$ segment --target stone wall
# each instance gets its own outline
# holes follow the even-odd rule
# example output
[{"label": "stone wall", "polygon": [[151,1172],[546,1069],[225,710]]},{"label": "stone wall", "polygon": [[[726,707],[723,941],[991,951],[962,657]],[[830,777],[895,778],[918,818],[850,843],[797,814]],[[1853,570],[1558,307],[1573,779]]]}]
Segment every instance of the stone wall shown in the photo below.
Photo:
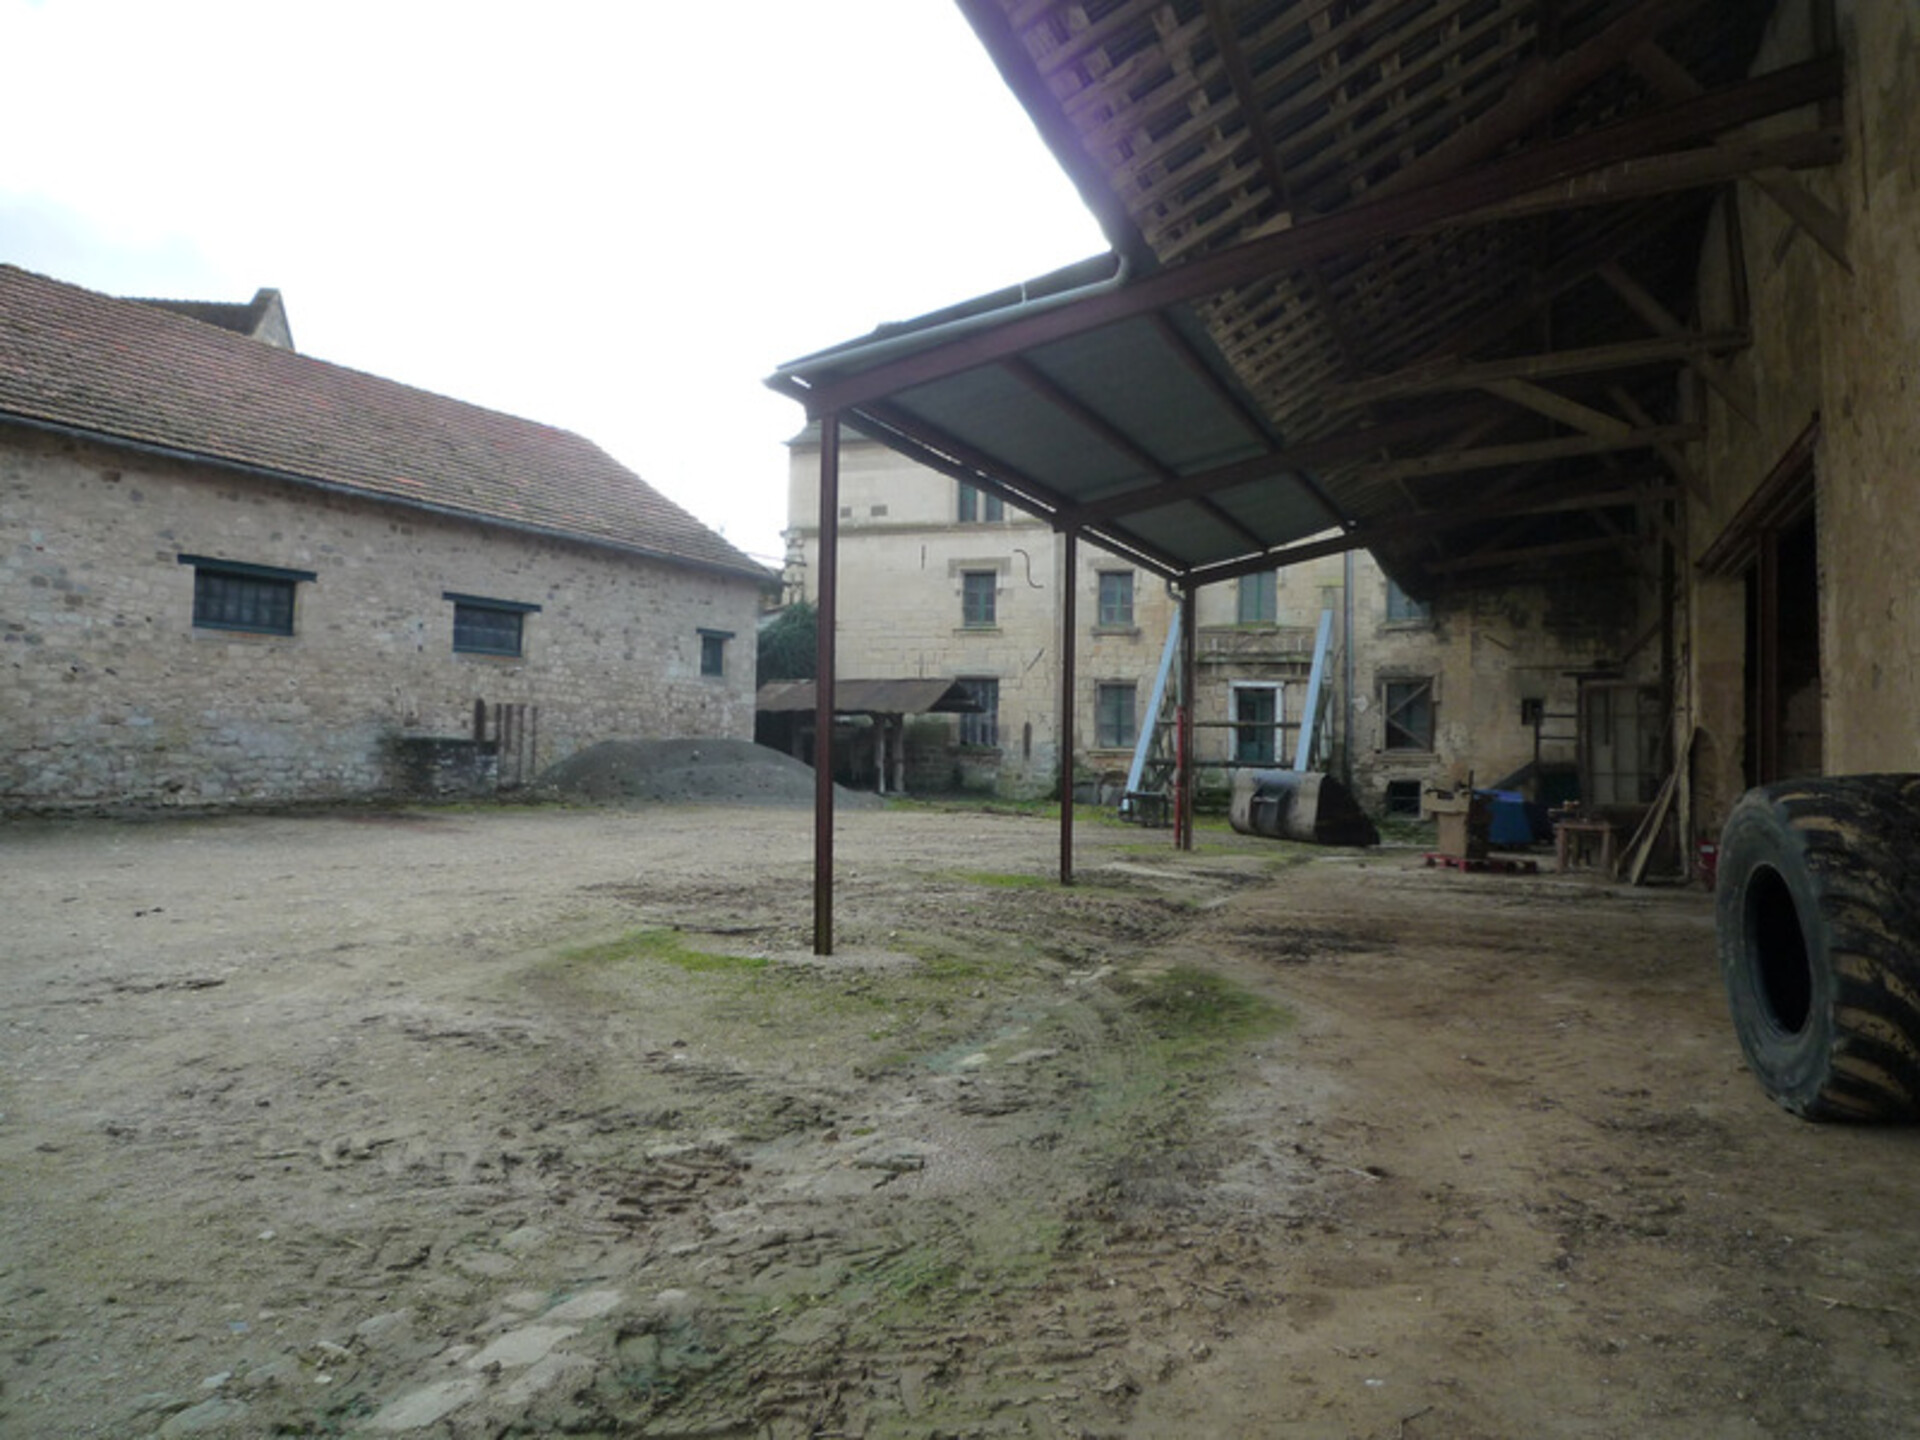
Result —
[{"label": "stone wall", "polygon": [[[841,460],[837,671],[844,678],[993,678],[1000,685],[998,757],[961,754],[953,744],[958,723],[943,716],[913,722],[908,731],[909,789],[931,782],[977,789],[987,782],[981,764],[991,761],[994,788],[1012,796],[1050,793],[1058,776],[1059,609],[1065,548],[1049,527],[1008,508],[1003,519],[959,523],[955,482],[858,435],[843,435]],[[1164,584],[1148,572],[1083,544],[1075,577],[1077,612],[1076,754],[1082,766],[1125,774],[1132,748],[1101,750],[1095,745],[1095,699],[1100,683],[1134,684],[1138,718],[1144,714],[1172,610]],[[790,471],[789,530],[805,599],[818,599],[818,444],[795,442]],[[1134,620],[1131,626],[1098,625],[1099,573],[1105,569],[1133,573]],[[995,615],[991,627],[963,624],[962,577],[968,571],[993,573]]]},{"label": "stone wall", "polygon": [[[750,580],[278,482],[235,476],[85,444],[0,431],[0,808],[29,809],[112,803],[212,804],[384,794],[394,784],[390,741],[405,735],[471,737],[475,700],[532,706],[536,768],[606,737],[752,736],[757,586]],[[192,622],[195,571],[182,554],[314,573],[298,586],[292,637],[198,628]],[[519,658],[454,653],[448,591],[529,605]],[[701,675],[701,630],[730,632],[723,677]]]},{"label": "stone wall", "polygon": [[[1331,608],[1336,620],[1323,691],[1322,746],[1368,810],[1379,813],[1393,781],[1445,783],[1468,773],[1489,784],[1534,759],[1534,728],[1522,720],[1522,700],[1539,700],[1554,717],[1542,760],[1572,765],[1579,671],[1607,665],[1628,678],[1658,683],[1658,645],[1626,653],[1650,623],[1650,598],[1626,586],[1530,586],[1508,594],[1439,602],[1430,620],[1408,623],[1387,617],[1388,579],[1368,554],[1333,555],[1284,571],[1275,579],[1273,623],[1242,623],[1232,582],[1206,587],[1197,597],[1196,757],[1204,786],[1222,790],[1234,752],[1233,697],[1237,685],[1277,686],[1283,720],[1301,720],[1320,615]],[[1046,794],[1057,779],[1058,614],[1064,547],[1048,527],[1009,510],[1003,520],[958,523],[955,482],[855,435],[844,440],[840,476],[839,673],[857,678],[993,676],[1000,684],[1000,745],[997,757],[964,756],[953,747],[954,721],[932,716],[909,730],[909,788],[981,783],[980,762],[992,760],[1003,793]],[[1160,578],[1134,570],[1134,625],[1104,629],[1098,625],[1099,571],[1130,566],[1082,545],[1077,576],[1076,760],[1080,774],[1122,785],[1133,750],[1096,746],[1096,700],[1101,683],[1133,684],[1142,725],[1175,606]],[[1433,681],[1438,725],[1431,750],[1390,748],[1381,698],[1389,681],[1421,677]],[[795,443],[790,476],[790,531],[808,599],[817,575],[817,445]],[[996,624],[975,630],[961,624],[961,574],[971,568],[996,575]],[[1276,746],[1276,763],[1291,765],[1297,730],[1284,730]]]},{"label": "stone wall", "polygon": [[[1841,120],[1848,152],[1841,164],[1795,177],[1845,220],[1846,266],[1827,253],[1751,182],[1738,185],[1734,200],[1754,344],[1728,361],[1752,413],[1744,416],[1711,391],[1698,396],[1710,436],[1694,453],[1706,487],[1688,505],[1688,547],[1696,560],[1720,539],[1747,500],[1816,419],[1820,430],[1814,458],[1819,580],[1820,708],[1824,772],[1920,771],[1920,603],[1913,576],[1920,545],[1920,163],[1920,9],[1876,0],[1839,0],[1839,40],[1847,81]],[[1712,829],[1744,787],[1746,645],[1743,586],[1737,577],[1696,578],[1681,623],[1689,687],[1679,724],[1701,730],[1693,787],[1700,827]],[[1728,254],[1729,212],[1723,204],[1706,239],[1700,273],[1701,324],[1709,329],[1741,320]],[[1763,73],[1813,53],[1807,6],[1781,6],[1755,68]]]},{"label": "stone wall", "polygon": [[[1378,813],[1385,805],[1390,783],[1455,785],[1471,774],[1476,786],[1492,786],[1536,759],[1536,730],[1522,702],[1537,702],[1547,719],[1538,729],[1537,758],[1543,767],[1574,768],[1579,758],[1575,734],[1582,673],[1605,669],[1630,682],[1658,685],[1658,646],[1633,648],[1637,623],[1651,617],[1651,599],[1626,584],[1534,585],[1437,597],[1427,619],[1389,619],[1386,577],[1371,563],[1355,566],[1352,787],[1365,807]],[[1434,741],[1431,752],[1394,746],[1387,727],[1386,702],[1389,683],[1431,681]]]}]

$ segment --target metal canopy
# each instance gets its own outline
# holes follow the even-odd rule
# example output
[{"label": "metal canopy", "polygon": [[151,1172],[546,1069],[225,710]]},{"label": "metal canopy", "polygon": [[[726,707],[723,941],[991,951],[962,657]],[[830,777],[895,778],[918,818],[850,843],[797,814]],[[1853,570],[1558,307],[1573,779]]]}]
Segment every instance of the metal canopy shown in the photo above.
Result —
[{"label": "metal canopy", "polygon": [[1693,384],[1739,411],[1743,395],[1722,359],[1746,344],[1743,280],[1704,311],[1692,291],[1709,205],[1733,180],[1748,179],[1842,264],[1845,226],[1790,171],[1833,164],[1843,151],[1834,108],[1842,77],[1816,1],[1811,59],[1749,75],[1769,6],[1746,0],[1435,0],[1419,5],[1273,0],[958,0],[1004,76],[1104,224],[1116,254],[785,364],[768,382],[804,405],[1186,585],[1364,545],[1415,594],[1631,567],[1663,530],[1658,510],[1692,479],[1682,450],[1702,434]]},{"label": "metal canopy", "polygon": [[[769,383],[805,402],[813,393],[851,386],[871,397],[842,411],[844,422],[874,438],[1171,577],[1324,531],[1340,522],[1311,479],[1273,458],[1283,450],[1187,305],[1133,314],[1096,328],[1077,327],[988,363],[896,386],[903,363],[978,344],[996,345],[1009,324],[1048,316],[1077,317],[1080,302],[1127,293],[1120,261],[1105,257],[964,306],[963,320],[944,312],[790,363]],[[1233,482],[1201,495],[1110,516],[1103,514],[1140,496],[1222,476]],[[1103,278],[1066,286],[1091,273]]]}]

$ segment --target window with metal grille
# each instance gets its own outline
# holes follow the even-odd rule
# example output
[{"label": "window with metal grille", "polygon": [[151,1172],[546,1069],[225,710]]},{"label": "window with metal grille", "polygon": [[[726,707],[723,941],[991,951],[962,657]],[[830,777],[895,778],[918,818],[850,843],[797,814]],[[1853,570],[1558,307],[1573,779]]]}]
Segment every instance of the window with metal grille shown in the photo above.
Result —
[{"label": "window with metal grille", "polygon": [[178,556],[179,563],[195,567],[192,623],[194,627],[286,636],[294,635],[296,587],[299,582],[315,580],[315,572],[221,560],[209,557],[183,554]]},{"label": "window with metal grille", "polygon": [[1097,624],[1100,628],[1131,628],[1133,624],[1133,572],[1099,572]]},{"label": "window with metal grille", "polygon": [[457,653],[518,657],[523,654],[524,617],[541,609],[538,605],[443,591],[443,598],[454,604],[452,649]]},{"label": "window with metal grille", "polygon": [[1136,737],[1135,705],[1136,689],[1133,683],[1101,683],[1096,687],[1095,743],[1098,748],[1126,748],[1132,745]]},{"label": "window with metal grille", "polygon": [[1432,679],[1387,680],[1383,685],[1385,729],[1384,748],[1390,751],[1432,751],[1434,747],[1435,725],[1435,709]]},{"label": "window with metal grille", "polygon": [[996,610],[997,576],[994,571],[964,571],[962,576],[963,625],[969,628],[991,628],[997,624]]},{"label": "window with metal grille", "polygon": [[959,484],[957,518],[961,523],[996,522],[1004,519],[1004,502],[1000,496],[982,491],[971,485]]},{"label": "window with metal grille", "polygon": [[1384,798],[1384,810],[1388,816],[1417,818],[1421,811],[1421,781],[1409,779],[1398,779],[1387,781]]},{"label": "window with metal grille", "polygon": [[701,659],[700,674],[707,677],[723,677],[725,673],[725,650],[727,641],[733,638],[733,633],[701,628],[699,635],[701,646]]},{"label": "window with metal grille", "polygon": [[981,708],[977,713],[962,713],[959,718],[959,742],[962,746],[995,748],[999,746],[998,725],[999,680],[991,677],[961,677],[958,681]]}]

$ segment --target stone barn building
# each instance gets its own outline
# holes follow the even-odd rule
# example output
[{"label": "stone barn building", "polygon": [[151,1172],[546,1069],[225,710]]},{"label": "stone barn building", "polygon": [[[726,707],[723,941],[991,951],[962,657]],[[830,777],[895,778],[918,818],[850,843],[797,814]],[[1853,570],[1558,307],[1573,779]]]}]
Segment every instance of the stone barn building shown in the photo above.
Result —
[{"label": "stone barn building", "polygon": [[123,301],[0,265],[0,809],[23,811],[106,804],[222,804],[340,799],[515,783],[603,738],[752,735],[755,621],[771,574],[582,437],[302,356],[293,350],[277,294],[264,290],[249,307]]}]

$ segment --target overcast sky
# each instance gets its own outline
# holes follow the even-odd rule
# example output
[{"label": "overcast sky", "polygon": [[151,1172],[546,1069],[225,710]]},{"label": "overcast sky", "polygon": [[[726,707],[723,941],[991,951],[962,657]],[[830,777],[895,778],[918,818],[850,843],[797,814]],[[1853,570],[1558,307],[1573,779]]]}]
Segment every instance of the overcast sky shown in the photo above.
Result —
[{"label": "overcast sky", "polygon": [[760,383],[780,362],[1105,250],[1104,240],[950,0],[642,0],[508,5],[487,0],[1,0],[0,260],[110,294],[245,302],[262,286],[280,288],[302,353],[583,433],[749,552],[777,560],[785,517],[786,441],[805,417]]}]

